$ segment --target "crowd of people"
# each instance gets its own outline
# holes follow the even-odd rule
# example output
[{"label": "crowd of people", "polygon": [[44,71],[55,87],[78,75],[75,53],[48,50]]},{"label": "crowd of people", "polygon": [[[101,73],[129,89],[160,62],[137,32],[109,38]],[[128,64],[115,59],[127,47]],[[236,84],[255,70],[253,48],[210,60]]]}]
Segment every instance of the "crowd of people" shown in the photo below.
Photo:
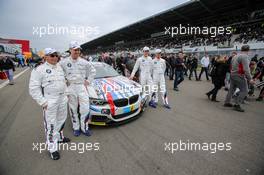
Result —
[{"label": "crowd of people", "polygon": [[[91,51],[97,53],[102,52],[100,51],[107,52],[119,52],[123,51],[138,52],[142,51],[138,48],[142,48],[147,45],[151,50],[155,50],[156,48],[163,49],[172,49],[185,47],[189,47],[210,46],[227,47],[231,47],[235,44],[246,44],[249,42],[264,42],[264,22],[254,22],[250,23],[248,20],[248,23],[236,23],[229,25],[225,25],[231,27],[232,34],[226,34],[228,33],[220,34],[216,34],[215,38],[208,34],[195,34],[177,35],[173,37],[169,35],[162,35],[157,37],[141,39],[134,41],[126,42],[119,44],[101,48]],[[210,26],[208,25],[202,25],[205,26]]]},{"label": "crowd of people", "polygon": [[[212,80],[212,84],[214,85],[214,88],[208,92],[206,94],[211,101],[215,102],[219,102],[217,99],[217,93],[223,86],[227,92],[230,90],[232,95],[227,97],[225,106],[232,106],[229,104],[231,98],[235,98],[244,99],[236,102],[238,104],[234,106],[234,110],[240,111],[244,111],[240,105],[240,101],[243,103],[247,103],[247,95],[252,96],[254,92],[254,88],[253,84],[259,80],[259,82],[263,82],[264,61],[263,63],[264,57],[258,58],[257,54],[253,58],[249,58],[248,53],[249,46],[247,44],[241,48],[242,52],[238,54],[237,52],[232,52],[230,56],[226,55],[209,55],[205,53],[201,60],[197,54],[185,54],[181,51],[176,54],[172,53],[162,53],[161,58],[165,60],[166,67],[164,73],[168,78],[170,80],[174,80],[173,87],[174,91],[179,91],[179,86],[184,79],[185,75],[190,81],[194,77],[196,81],[201,81],[201,78],[204,73],[207,80],[208,81]],[[110,65],[116,68],[119,72],[125,76],[129,77],[137,60],[135,55],[128,53],[126,55],[122,55],[115,58],[113,54],[108,55],[104,55],[98,60],[105,62]],[[238,65],[239,71],[238,76],[243,77],[247,74],[247,80],[243,85],[234,85],[233,76],[230,75],[235,74],[236,68]],[[262,101],[264,96],[263,91],[263,86],[258,87],[262,87],[261,91],[259,95],[256,100],[258,101]],[[246,57],[236,64],[233,60],[234,57]],[[150,55],[154,59],[156,55]],[[243,71],[241,72],[241,67],[243,67]],[[244,63],[245,60],[248,60],[248,62]],[[139,72],[135,75],[139,76]],[[247,51],[244,51],[245,47]],[[247,64],[249,68],[247,70]],[[201,72],[198,74],[198,70]],[[136,77],[135,80],[139,80]],[[245,96],[245,92],[247,92]]]},{"label": "crowd of people", "polygon": [[239,34],[239,36],[233,41],[241,43],[246,44],[250,41],[261,42],[259,41],[264,41],[264,23],[256,23],[258,24],[244,25],[236,29],[238,30],[235,32]]}]

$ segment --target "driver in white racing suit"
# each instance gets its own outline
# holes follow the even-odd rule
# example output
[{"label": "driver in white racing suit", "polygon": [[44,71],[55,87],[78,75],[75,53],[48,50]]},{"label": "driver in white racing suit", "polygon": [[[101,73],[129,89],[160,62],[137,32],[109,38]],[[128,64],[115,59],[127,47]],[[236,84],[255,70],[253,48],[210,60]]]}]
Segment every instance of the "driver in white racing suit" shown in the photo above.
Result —
[{"label": "driver in white racing suit", "polygon": [[161,58],[161,51],[160,49],[156,49],[155,54],[156,52],[156,55],[154,59],[152,60],[153,64],[153,89],[152,100],[154,101],[154,105],[156,106],[158,102],[158,91],[160,91],[163,102],[164,107],[170,109],[170,107],[168,103],[168,98],[166,89],[165,78],[166,62],[165,60]]},{"label": "driver in white racing suit", "polygon": [[[152,92],[152,85],[153,81],[151,76],[152,74],[153,65],[152,63],[152,59],[149,55],[149,47],[146,47],[146,45],[143,49],[143,56],[137,59],[132,72],[129,79],[131,79],[131,81],[134,77],[136,72],[140,69],[140,83],[143,89],[148,96],[151,96]],[[156,106],[153,101],[149,98],[150,99],[149,104],[149,106],[156,108]],[[145,90],[148,89],[148,91]]]},{"label": "driver in white racing suit", "polygon": [[58,160],[60,157],[58,150],[58,142],[70,142],[70,139],[63,136],[63,131],[65,121],[67,117],[67,97],[65,93],[66,88],[66,82],[63,70],[59,64],[57,64],[58,59],[58,55],[55,49],[49,48],[45,48],[45,58],[46,62],[34,69],[31,74],[29,85],[29,92],[33,99],[43,108],[44,122],[45,129],[46,135],[46,141],[50,155],[53,160]]},{"label": "driver in white racing suit", "polygon": [[[93,80],[96,73],[95,69],[90,62],[87,61],[80,57],[80,53],[81,49],[80,45],[75,41],[70,43],[70,49],[71,55],[67,58],[66,58],[59,62],[63,69],[65,73],[67,81],[68,86],[67,93],[69,100],[69,105],[71,114],[71,118],[73,126],[73,132],[74,136],[78,136],[82,133],[87,136],[91,136],[91,131],[89,130],[88,123],[89,118],[90,114],[89,97],[87,89],[87,86],[91,84]],[[78,118],[80,113],[80,119]],[[79,111],[77,110],[79,106]]]}]

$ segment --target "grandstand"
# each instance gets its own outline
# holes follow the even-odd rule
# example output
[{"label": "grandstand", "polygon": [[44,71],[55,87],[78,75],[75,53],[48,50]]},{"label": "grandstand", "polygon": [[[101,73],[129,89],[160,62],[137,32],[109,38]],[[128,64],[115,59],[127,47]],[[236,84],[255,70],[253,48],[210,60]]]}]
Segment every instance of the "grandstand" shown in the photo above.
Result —
[{"label": "grandstand", "polygon": [[[104,52],[118,52],[122,51],[139,52],[139,49],[146,45],[150,46],[152,50],[156,48],[161,48],[168,53],[173,53],[182,50],[186,52],[214,52],[227,53],[234,50],[239,50],[242,44],[249,44],[251,48],[255,51],[254,54],[264,55],[264,1],[260,0],[255,0],[251,1],[247,0],[192,0],[137,22],[83,44],[82,47],[85,54]],[[194,26],[207,27],[218,26],[231,27],[232,34],[227,35],[226,33],[212,37],[209,35],[199,34],[201,35],[177,35],[173,36],[166,34],[165,28],[168,27],[179,26],[179,24],[186,26]]]}]

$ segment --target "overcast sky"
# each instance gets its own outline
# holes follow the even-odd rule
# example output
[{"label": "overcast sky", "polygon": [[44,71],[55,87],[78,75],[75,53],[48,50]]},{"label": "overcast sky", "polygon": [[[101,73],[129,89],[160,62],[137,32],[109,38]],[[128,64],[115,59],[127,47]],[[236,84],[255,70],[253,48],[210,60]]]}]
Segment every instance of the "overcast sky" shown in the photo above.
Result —
[{"label": "overcast sky", "polygon": [[[0,0],[0,38],[25,39],[30,40],[30,47],[40,50],[46,47],[52,47],[62,51],[66,50],[70,41],[75,40],[81,43],[86,42],[125,26],[145,18],[183,3],[188,0],[41,0]],[[51,27],[57,28],[61,27],[68,29],[63,34],[62,30],[57,32],[52,30]],[[50,35],[44,33],[48,26],[50,27]],[[40,26],[43,33],[40,38]],[[88,31],[81,32],[84,28]]]}]

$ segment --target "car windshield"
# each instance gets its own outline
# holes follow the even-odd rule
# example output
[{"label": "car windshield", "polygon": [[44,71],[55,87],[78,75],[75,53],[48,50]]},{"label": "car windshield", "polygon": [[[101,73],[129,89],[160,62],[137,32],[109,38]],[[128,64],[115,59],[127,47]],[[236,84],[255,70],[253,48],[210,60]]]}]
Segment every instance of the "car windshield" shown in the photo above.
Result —
[{"label": "car windshield", "polygon": [[110,77],[119,76],[118,72],[115,71],[112,66],[110,66],[106,64],[95,64],[94,66],[96,70],[96,74],[95,78],[97,79],[98,78],[105,78]]}]

